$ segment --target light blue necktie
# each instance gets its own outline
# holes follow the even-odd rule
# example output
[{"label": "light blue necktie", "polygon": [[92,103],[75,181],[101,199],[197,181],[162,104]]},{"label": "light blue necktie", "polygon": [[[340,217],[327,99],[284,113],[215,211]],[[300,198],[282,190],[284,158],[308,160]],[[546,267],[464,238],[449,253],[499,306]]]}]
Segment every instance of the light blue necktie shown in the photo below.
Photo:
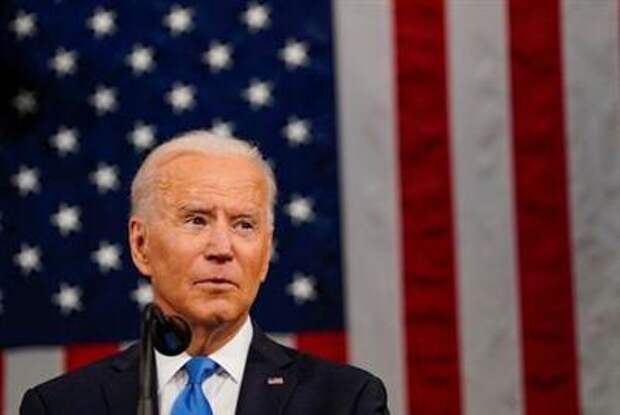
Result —
[{"label": "light blue necktie", "polygon": [[203,381],[214,373],[217,368],[217,363],[207,357],[194,357],[186,363],[184,367],[188,375],[188,383],[175,401],[172,408],[171,415],[190,415],[194,414],[207,415],[214,415],[209,403],[202,390],[202,385]]}]

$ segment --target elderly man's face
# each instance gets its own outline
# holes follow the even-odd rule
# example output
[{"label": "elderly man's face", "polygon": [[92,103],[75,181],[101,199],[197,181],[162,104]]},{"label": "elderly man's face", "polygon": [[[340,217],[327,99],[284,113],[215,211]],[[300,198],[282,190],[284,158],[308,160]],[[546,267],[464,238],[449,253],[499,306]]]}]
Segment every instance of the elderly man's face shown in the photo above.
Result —
[{"label": "elderly man's face", "polygon": [[133,218],[130,224],[130,239],[134,261],[143,274],[150,276],[156,302],[166,313],[178,313],[194,324],[212,326],[225,322],[241,324],[247,314],[266,275],[270,256],[272,231],[268,218],[267,184],[263,173],[254,162],[241,156],[227,155],[208,155],[197,153],[184,153],[159,166],[154,202],[147,221]]}]

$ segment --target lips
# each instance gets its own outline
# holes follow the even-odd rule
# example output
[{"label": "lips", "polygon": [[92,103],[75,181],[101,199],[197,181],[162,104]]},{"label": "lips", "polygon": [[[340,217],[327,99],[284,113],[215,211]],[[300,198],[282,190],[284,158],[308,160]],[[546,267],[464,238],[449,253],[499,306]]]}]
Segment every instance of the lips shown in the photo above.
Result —
[{"label": "lips", "polygon": [[238,287],[238,284],[231,280],[227,278],[223,277],[209,277],[203,278],[197,280],[193,282],[194,285],[201,286],[207,286],[223,288],[227,288]]}]

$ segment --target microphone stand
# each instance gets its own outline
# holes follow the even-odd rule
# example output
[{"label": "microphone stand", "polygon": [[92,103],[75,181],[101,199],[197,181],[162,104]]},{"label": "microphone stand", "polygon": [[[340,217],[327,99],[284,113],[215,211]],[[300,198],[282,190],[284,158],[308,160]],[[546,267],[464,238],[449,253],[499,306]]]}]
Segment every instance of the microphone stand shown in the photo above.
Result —
[{"label": "microphone stand", "polygon": [[188,323],[179,316],[165,316],[157,305],[151,303],[145,307],[142,315],[139,366],[139,393],[137,409],[137,415],[158,415],[157,384],[157,375],[154,348],[164,355],[171,356],[181,354],[189,346],[192,336],[191,328]]},{"label": "microphone stand", "polygon": [[137,410],[137,415],[158,415],[158,409],[157,396],[155,392],[156,386],[155,386],[157,378],[153,345],[153,339],[154,305],[149,303],[145,308],[143,313],[141,325],[140,357],[139,362],[140,377],[139,386],[139,396]]}]

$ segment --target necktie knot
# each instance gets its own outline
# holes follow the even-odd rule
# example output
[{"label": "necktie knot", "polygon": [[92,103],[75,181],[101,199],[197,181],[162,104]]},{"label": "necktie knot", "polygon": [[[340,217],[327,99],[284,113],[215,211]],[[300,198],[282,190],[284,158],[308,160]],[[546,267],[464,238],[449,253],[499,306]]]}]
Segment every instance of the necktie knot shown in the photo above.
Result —
[{"label": "necktie knot", "polygon": [[185,365],[185,369],[188,375],[188,384],[201,384],[205,379],[213,374],[217,368],[217,363],[211,359],[207,357],[192,357]]},{"label": "necktie knot", "polygon": [[192,358],[185,364],[184,368],[188,376],[188,382],[175,401],[172,408],[171,415],[192,415],[196,414],[205,415],[213,415],[212,409],[207,399],[203,393],[201,385],[203,381],[214,373],[218,366],[216,362],[207,357],[201,356]]}]

